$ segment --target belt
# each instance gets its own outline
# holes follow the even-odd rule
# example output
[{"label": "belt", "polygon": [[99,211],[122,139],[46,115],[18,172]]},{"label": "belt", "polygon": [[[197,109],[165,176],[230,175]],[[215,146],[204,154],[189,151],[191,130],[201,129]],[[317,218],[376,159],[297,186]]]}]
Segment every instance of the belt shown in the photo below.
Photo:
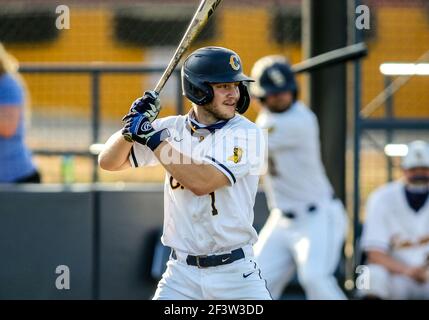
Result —
[{"label": "belt", "polygon": [[[288,210],[290,211],[283,211],[282,213],[284,217],[291,219],[295,219],[297,216],[297,215],[294,211]],[[310,213],[314,213],[316,212],[318,208],[316,204],[312,203],[311,203],[307,205],[307,212]],[[337,200],[337,199],[334,193],[331,198],[333,200]]]},{"label": "belt", "polygon": [[[215,255],[208,255],[196,256],[188,255],[185,262],[189,265],[196,266],[199,268],[205,268],[212,267],[229,264],[240,259],[246,258],[244,252],[242,248],[234,250],[227,254]],[[171,257],[177,261],[177,256],[175,251],[176,250],[172,249]]]}]

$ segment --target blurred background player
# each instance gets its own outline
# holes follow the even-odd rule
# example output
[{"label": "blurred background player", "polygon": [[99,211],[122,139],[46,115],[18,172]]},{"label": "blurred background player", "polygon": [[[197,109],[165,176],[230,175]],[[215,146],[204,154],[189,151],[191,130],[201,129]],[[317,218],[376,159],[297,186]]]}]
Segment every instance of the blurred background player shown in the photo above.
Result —
[{"label": "blurred background player", "polygon": [[370,195],[367,205],[367,215],[364,225],[361,245],[367,256],[367,262],[369,266],[369,290],[364,292],[367,298],[396,299],[429,299],[429,203],[428,199],[429,193],[429,145],[422,141],[415,141],[409,145],[408,153],[402,162],[403,180],[392,182],[380,187]]},{"label": "blurred background player", "polygon": [[297,99],[298,89],[294,76],[286,59],[281,56],[266,56],[255,62],[251,76],[256,80],[251,85],[251,94],[260,100],[262,110],[256,120],[258,126],[268,131],[268,173],[264,178],[263,184],[271,213],[260,234],[255,250],[264,276],[267,280],[268,287],[274,299],[279,298],[285,286],[291,279],[295,271],[308,299],[344,299],[345,296],[339,287],[333,274],[339,262],[347,227],[347,217],[342,203],[334,197],[334,192],[328,179],[321,161],[318,122],[312,111]]},{"label": "blurred background player", "polygon": [[18,63],[16,59],[6,51],[0,42],[0,183],[40,183],[40,175],[33,162],[31,154],[25,143],[25,117],[27,101],[25,86],[23,80],[18,73]]}]

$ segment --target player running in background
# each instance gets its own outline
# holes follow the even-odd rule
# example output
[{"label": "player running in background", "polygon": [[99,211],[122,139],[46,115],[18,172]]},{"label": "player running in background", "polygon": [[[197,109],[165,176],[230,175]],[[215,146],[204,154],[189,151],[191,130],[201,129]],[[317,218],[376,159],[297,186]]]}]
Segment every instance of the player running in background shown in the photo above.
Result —
[{"label": "player running in background", "polygon": [[271,299],[253,254],[252,245],[257,241],[257,234],[252,225],[254,213],[253,208],[259,180],[259,170],[264,161],[264,139],[256,125],[240,115],[247,110],[250,99],[246,83],[252,80],[243,74],[239,56],[233,51],[218,47],[208,47],[197,50],[187,58],[182,67],[182,85],[184,94],[194,105],[187,115],[172,116],[155,120],[160,110],[158,96],[153,92],[148,92],[133,104],[130,112],[125,118],[126,124],[122,131],[117,132],[108,140],[99,160],[101,167],[108,170],[117,170],[161,163],[166,170],[164,194],[164,228],[161,240],[164,245],[172,248],[172,253],[167,265],[167,269],[159,283],[153,299]]},{"label": "player running in background", "polygon": [[297,99],[298,89],[294,76],[286,59],[281,56],[266,56],[257,61],[252,70],[252,77],[256,80],[251,85],[251,94],[260,100],[262,108],[256,122],[259,127],[268,130],[269,172],[264,178],[263,183],[270,211],[270,215],[260,234],[255,250],[263,275],[266,279],[273,298],[278,299],[296,271],[300,283],[304,289],[308,299],[344,299],[345,296],[339,287],[333,274],[339,261],[347,229],[347,217],[342,203],[334,197],[333,189],[327,177],[321,160],[318,123],[316,117],[310,109]]},{"label": "player running in background", "polygon": [[396,299],[429,299],[429,156],[429,145],[422,141],[415,141],[409,145],[408,153],[402,163],[404,179],[389,183],[375,190],[369,197],[366,209],[366,215],[361,243],[362,248],[366,253],[369,266],[369,289],[359,293],[367,298]]}]

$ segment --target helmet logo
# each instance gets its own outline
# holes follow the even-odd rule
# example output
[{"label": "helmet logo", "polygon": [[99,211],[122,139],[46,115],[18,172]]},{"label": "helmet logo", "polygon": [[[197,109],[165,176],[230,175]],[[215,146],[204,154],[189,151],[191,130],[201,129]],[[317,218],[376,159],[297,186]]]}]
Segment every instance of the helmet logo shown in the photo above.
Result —
[{"label": "helmet logo", "polygon": [[279,70],[275,69],[270,69],[272,70],[268,70],[268,75],[272,82],[278,87],[284,87],[286,84],[286,80],[284,76]]},{"label": "helmet logo", "polygon": [[238,71],[240,68],[240,63],[239,58],[235,55],[231,55],[229,63],[231,66],[233,70]]}]

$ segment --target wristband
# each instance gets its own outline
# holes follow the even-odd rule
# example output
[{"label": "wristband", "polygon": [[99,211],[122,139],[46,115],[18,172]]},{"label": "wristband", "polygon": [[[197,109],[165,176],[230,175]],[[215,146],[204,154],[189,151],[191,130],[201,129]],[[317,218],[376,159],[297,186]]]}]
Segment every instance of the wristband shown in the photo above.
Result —
[{"label": "wristband", "polygon": [[163,129],[153,134],[146,143],[147,146],[153,151],[166,139],[169,137],[170,137],[170,133],[168,129]]}]

